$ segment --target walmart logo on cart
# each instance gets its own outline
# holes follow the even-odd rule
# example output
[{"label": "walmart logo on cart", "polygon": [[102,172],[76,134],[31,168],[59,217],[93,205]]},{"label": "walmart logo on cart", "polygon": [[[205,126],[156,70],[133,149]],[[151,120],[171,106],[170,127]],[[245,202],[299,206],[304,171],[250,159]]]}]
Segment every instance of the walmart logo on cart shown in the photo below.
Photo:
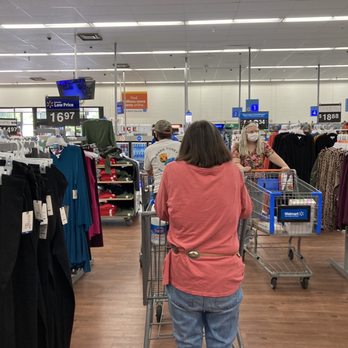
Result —
[{"label": "walmart logo on cart", "polygon": [[308,222],[310,219],[310,207],[308,206],[295,207],[293,206],[283,206],[279,208],[279,215],[278,217],[279,221],[287,222],[291,221],[304,222]]}]

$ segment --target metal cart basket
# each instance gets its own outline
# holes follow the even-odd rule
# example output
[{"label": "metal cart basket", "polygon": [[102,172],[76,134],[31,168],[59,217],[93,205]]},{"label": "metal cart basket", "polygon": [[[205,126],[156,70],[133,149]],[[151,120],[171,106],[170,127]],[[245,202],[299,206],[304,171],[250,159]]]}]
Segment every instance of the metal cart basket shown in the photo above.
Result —
[{"label": "metal cart basket", "polygon": [[[278,277],[292,277],[299,278],[301,285],[305,290],[308,286],[309,280],[313,273],[307,265],[301,252],[301,238],[320,234],[322,218],[322,193],[296,176],[296,171],[292,170],[285,172],[273,170],[256,170],[246,175],[245,182],[253,203],[253,212],[252,217],[248,222],[248,233],[252,238],[249,244],[244,247],[244,252],[252,256],[271,276],[271,288],[276,289]],[[259,236],[284,236],[289,237],[288,244],[278,243],[274,240],[269,243],[259,243]],[[292,244],[293,238],[297,238],[297,247]],[[283,254],[278,252],[285,249]]]},{"label": "metal cart basket", "polygon": [[[168,300],[165,288],[162,283],[162,272],[164,259],[169,249],[167,245],[166,234],[167,223],[157,219],[155,212],[149,211],[141,212],[142,250],[142,265],[143,287],[143,304],[146,305],[146,317],[144,339],[144,348],[149,348],[152,341],[162,339],[173,339],[171,320],[167,304]],[[238,345],[234,347],[243,348],[243,344],[241,336],[238,329],[236,340]],[[157,223],[156,228],[161,232],[151,231],[151,219],[156,218]]]}]

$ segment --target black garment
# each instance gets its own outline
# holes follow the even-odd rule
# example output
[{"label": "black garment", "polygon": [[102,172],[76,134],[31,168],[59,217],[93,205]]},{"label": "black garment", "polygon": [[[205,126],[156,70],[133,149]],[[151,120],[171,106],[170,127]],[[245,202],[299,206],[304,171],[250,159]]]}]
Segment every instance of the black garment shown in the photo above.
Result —
[{"label": "black garment", "polygon": [[19,347],[16,343],[17,338],[15,320],[18,307],[15,303],[14,288],[17,284],[15,282],[14,273],[21,241],[21,237],[22,219],[21,215],[24,210],[25,202],[25,188],[26,184],[25,180],[11,177],[6,175],[2,175],[2,185],[0,185],[0,217],[1,221],[0,228],[0,332],[1,346],[8,348],[15,348]]},{"label": "black garment", "polygon": [[288,165],[291,169],[295,169],[299,178],[309,183],[311,171],[315,160],[315,153],[314,140],[312,135],[308,135],[289,133],[283,133],[276,136],[275,140],[274,149],[278,154]]},{"label": "black garment", "polygon": [[315,148],[316,155],[317,157],[320,152],[320,151],[326,148],[332,147],[336,142],[337,140],[337,134],[335,133],[331,133],[327,134],[323,134],[319,135],[315,142]]}]

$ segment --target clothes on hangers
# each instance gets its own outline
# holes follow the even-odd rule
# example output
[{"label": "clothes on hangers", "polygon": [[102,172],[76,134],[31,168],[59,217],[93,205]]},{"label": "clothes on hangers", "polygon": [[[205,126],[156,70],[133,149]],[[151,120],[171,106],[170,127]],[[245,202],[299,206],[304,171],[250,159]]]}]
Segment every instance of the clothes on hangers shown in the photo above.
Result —
[{"label": "clothes on hangers", "polygon": [[315,139],[315,149],[316,155],[317,157],[322,149],[328,148],[333,146],[337,140],[337,133],[329,132],[331,133],[325,133],[318,135]]},{"label": "clothes on hangers", "polygon": [[86,143],[90,144],[95,143],[99,150],[105,149],[109,146],[115,146],[116,142],[115,135],[113,130],[113,126],[111,121],[98,119],[88,120],[82,123],[82,133],[86,138]]},{"label": "clothes on hangers", "polygon": [[87,234],[92,222],[91,211],[89,201],[88,188],[86,178],[86,173],[84,164],[84,160],[81,148],[73,145],[69,145],[62,150],[59,157],[51,153],[51,157],[53,162],[64,175],[68,184],[64,197],[64,204],[67,208],[67,213],[68,223],[64,226],[65,236],[71,268],[83,268],[85,272],[90,271],[90,254],[87,239]]},{"label": "clothes on hangers", "polygon": [[[56,169],[47,167],[44,175],[39,164],[29,165],[18,161],[12,161],[12,175],[2,175],[2,185],[0,185],[0,306],[0,329],[1,345],[8,348],[29,347],[52,348],[66,348],[70,347],[75,305],[69,265],[64,238],[63,228],[59,212],[61,206],[66,184],[64,176]],[[34,202],[40,202],[39,217],[34,212]],[[48,197],[51,203],[50,214],[47,209]],[[48,215],[44,219],[45,210]]]}]

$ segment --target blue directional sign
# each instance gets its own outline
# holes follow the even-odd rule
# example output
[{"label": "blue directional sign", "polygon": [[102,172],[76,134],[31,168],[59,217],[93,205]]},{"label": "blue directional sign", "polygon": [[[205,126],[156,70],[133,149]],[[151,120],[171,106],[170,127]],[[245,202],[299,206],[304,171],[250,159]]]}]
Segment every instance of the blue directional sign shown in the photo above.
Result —
[{"label": "blue directional sign", "polygon": [[270,112],[267,111],[263,112],[242,112],[239,119],[240,121],[240,128],[243,128],[246,124],[250,123],[254,123],[258,124],[260,130],[261,129],[268,129],[269,119],[269,113]]},{"label": "blue directional sign", "polygon": [[318,116],[319,110],[318,112],[318,107],[316,106],[311,106],[311,110],[310,108],[311,112],[310,115],[311,117],[315,117]]},{"label": "blue directional sign", "polygon": [[124,114],[124,106],[122,101],[118,102],[117,103],[117,114]]},{"label": "blue directional sign", "polygon": [[346,99],[345,102],[345,111],[348,112],[348,99]]},{"label": "blue directional sign", "polygon": [[242,111],[242,108],[240,107],[233,107],[232,110],[232,118],[239,118]]},{"label": "blue directional sign", "polygon": [[246,111],[257,112],[259,111],[259,100],[257,99],[247,99],[246,102]]}]

